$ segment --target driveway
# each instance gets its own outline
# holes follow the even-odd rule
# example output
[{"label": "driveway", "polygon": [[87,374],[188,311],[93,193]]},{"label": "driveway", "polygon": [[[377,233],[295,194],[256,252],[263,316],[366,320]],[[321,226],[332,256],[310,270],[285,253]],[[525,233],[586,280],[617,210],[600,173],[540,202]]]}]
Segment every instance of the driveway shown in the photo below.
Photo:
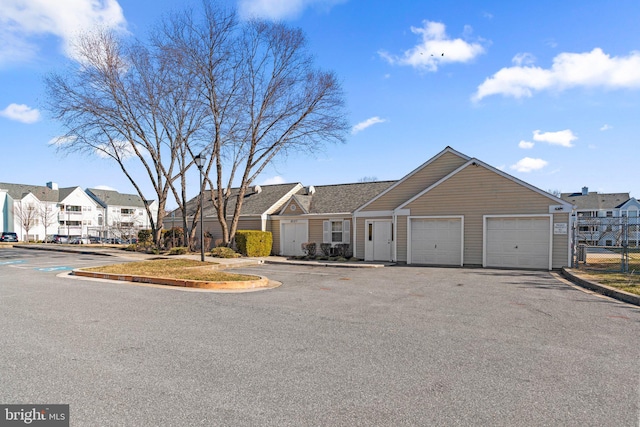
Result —
[{"label": "driveway", "polygon": [[234,271],[263,274],[284,284],[271,291],[237,294],[183,292],[118,283],[76,280],[0,265],[0,384],[0,403],[70,403],[72,425],[201,426],[220,425],[349,425],[489,425],[638,426],[640,309],[577,290],[545,272],[399,267],[376,269],[350,269],[266,265]]}]

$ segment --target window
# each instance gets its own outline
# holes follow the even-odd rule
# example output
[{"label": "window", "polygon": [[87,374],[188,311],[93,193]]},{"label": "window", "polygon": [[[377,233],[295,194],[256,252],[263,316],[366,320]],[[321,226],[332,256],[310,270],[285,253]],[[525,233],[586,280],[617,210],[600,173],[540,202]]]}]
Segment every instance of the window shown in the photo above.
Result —
[{"label": "window", "polygon": [[369,241],[373,241],[373,223],[369,223],[368,226],[368,239]]},{"label": "window", "polygon": [[334,244],[343,243],[350,243],[350,221],[346,220],[327,220],[323,222],[323,243],[330,243]]},{"label": "window", "polygon": [[332,243],[341,243],[343,239],[342,238],[342,229],[343,225],[342,221],[333,221],[331,222],[332,232],[332,240],[331,238]]},{"label": "window", "polygon": [[121,210],[121,214],[126,215],[131,215],[135,213],[135,209],[126,208],[122,208]]},{"label": "window", "polygon": [[613,212],[611,211],[607,211],[606,213],[606,217],[613,217]]}]

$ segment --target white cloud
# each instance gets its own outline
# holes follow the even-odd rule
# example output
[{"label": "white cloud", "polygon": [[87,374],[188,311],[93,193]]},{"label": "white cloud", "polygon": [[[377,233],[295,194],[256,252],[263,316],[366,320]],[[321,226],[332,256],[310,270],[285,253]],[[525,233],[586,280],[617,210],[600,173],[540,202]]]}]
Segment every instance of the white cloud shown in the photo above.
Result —
[{"label": "white cloud", "polygon": [[341,3],[347,0],[240,0],[238,4],[239,13],[244,19],[255,18],[262,18],[274,20],[292,19],[298,17],[307,8],[312,6],[321,8],[326,10],[330,9],[333,5]]},{"label": "white cloud", "polygon": [[26,105],[22,104],[18,104],[12,103],[3,110],[0,111],[0,116],[13,120],[29,124],[34,123],[40,120],[40,113],[38,109],[31,108]]},{"label": "white cloud", "polygon": [[517,162],[515,165],[510,166],[510,168],[519,172],[526,173],[544,168],[548,163],[548,162],[542,159],[533,158],[525,157]]},{"label": "white cloud", "polygon": [[521,140],[518,145],[520,149],[531,149],[533,148],[535,144],[532,142]]},{"label": "white cloud", "polygon": [[105,185],[99,185],[92,188],[100,190],[115,191],[119,191],[118,190],[112,187]]},{"label": "white cloud", "polygon": [[[95,153],[102,158],[110,158],[117,157],[124,161],[133,158],[138,157],[132,145],[129,141],[124,140],[120,141],[114,141],[113,144],[101,144],[95,147]],[[147,149],[141,145],[137,145],[137,149],[143,157],[149,157],[150,155]]]},{"label": "white cloud", "polygon": [[275,177],[271,177],[264,180],[261,185],[273,185],[286,183],[285,179],[281,176],[273,176]]},{"label": "white cloud", "polygon": [[640,88],[640,51],[631,52],[628,56],[612,57],[606,54],[599,48],[595,48],[591,52],[579,53],[561,53],[554,58],[553,65],[549,69],[528,65],[518,65],[508,68],[503,68],[487,79],[479,86],[476,93],[472,96],[472,100],[478,101],[485,97],[499,94],[516,98],[531,97],[535,91],[550,90],[561,91],[574,87],[600,87],[608,89],[615,89],[628,88],[635,89]]},{"label": "white cloud", "polygon": [[528,53],[520,53],[518,54],[512,58],[512,62],[517,66],[528,65],[535,63],[536,59],[532,54]]},{"label": "white cloud", "polygon": [[352,129],[351,133],[355,135],[356,134],[366,129],[367,128],[376,124],[383,123],[387,121],[386,119],[382,119],[378,116],[374,116],[353,126]]},{"label": "white cloud", "polygon": [[[421,37],[420,42],[414,47],[406,51],[400,56],[392,55],[385,51],[378,51],[379,55],[391,64],[406,65],[423,70],[435,72],[440,64],[458,62],[466,63],[472,60],[481,54],[485,52],[484,46],[474,42],[470,43],[460,38],[454,39],[449,38],[446,33],[444,24],[425,20],[422,27],[411,27],[411,31]],[[467,34],[471,31],[470,27],[465,26],[464,30]]]},{"label": "white cloud", "polygon": [[116,0],[66,0],[62,1],[40,0],[2,0],[0,11],[0,63],[5,63],[25,60],[35,55],[38,49],[36,43],[42,36],[53,35],[62,39],[64,52],[72,57],[72,39],[81,32],[100,26],[110,28],[124,29],[126,23],[122,9]]},{"label": "white cloud", "polygon": [[72,137],[62,136],[58,136],[60,137],[55,137],[48,141],[48,145],[50,145],[61,146],[66,144],[71,143],[77,140],[77,137],[71,136]]},{"label": "white cloud", "polygon": [[533,133],[533,140],[541,142],[546,142],[553,145],[558,145],[569,148],[574,146],[572,143],[573,141],[578,139],[578,137],[574,135],[572,131],[568,129],[560,131],[554,132],[545,132],[543,133],[539,130],[535,130]]},{"label": "white cloud", "polygon": [[612,129],[612,126],[608,125],[609,124],[604,124],[600,129],[600,131],[606,131]]}]

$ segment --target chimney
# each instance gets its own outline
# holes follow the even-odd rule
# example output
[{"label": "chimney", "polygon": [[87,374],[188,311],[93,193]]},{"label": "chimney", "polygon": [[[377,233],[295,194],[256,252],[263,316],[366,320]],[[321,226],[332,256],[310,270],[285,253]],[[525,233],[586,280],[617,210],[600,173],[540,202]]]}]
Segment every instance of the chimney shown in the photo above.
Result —
[{"label": "chimney", "polygon": [[315,187],[313,186],[309,186],[307,189],[307,193],[310,195],[314,195],[316,191]]},{"label": "chimney", "polygon": [[584,186],[586,187],[582,187],[582,195],[584,196],[588,195],[588,187]]},{"label": "chimney", "polygon": [[58,190],[58,184],[53,182],[48,182],[47,181],[46,186],[52,190]]},{"label": "chimney", "polygon": [[256,185],[254,188],[254,193],[257,194],[261,193],[262,191],[262,189],[260,185]]}]

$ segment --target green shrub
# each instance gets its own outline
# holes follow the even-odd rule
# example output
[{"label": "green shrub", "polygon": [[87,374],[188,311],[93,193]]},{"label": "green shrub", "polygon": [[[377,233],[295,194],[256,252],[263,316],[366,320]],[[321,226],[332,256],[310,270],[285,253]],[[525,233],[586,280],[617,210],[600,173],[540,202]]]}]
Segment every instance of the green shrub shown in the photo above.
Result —
[{"label": "green shrub", "polygon": [[212,249],[210,253],[212,257],[225,258],[234,258],[241,257],[241,255],[236,252],[232,249],[227,247],[217,247]]},{"label": "green shrub", "polygon": [[170,248],[169,255],[183,255],[187,253],[188,252],[188,248],[179,246],[179,247]]},{"label": "green shrub", "polygon": [[151,243],[152,241],[152,234],[151,230],[145,229],[143,229],[138,231],[137,235],[138,239],[138,243],[141,244],[146,245]]},{"label": "green shrub", "polygon": [[137,245],[133,244],[131,244],[123,248],[127,251],[137,251]]},{"label": "green shrub", "polygon": [[246,256],[255,257],[262,257],[270,255],[272,247],[272,236],[271,232],[266,232],[254,230],[237,230],[235,238],[237,247],[239,252]]}]

